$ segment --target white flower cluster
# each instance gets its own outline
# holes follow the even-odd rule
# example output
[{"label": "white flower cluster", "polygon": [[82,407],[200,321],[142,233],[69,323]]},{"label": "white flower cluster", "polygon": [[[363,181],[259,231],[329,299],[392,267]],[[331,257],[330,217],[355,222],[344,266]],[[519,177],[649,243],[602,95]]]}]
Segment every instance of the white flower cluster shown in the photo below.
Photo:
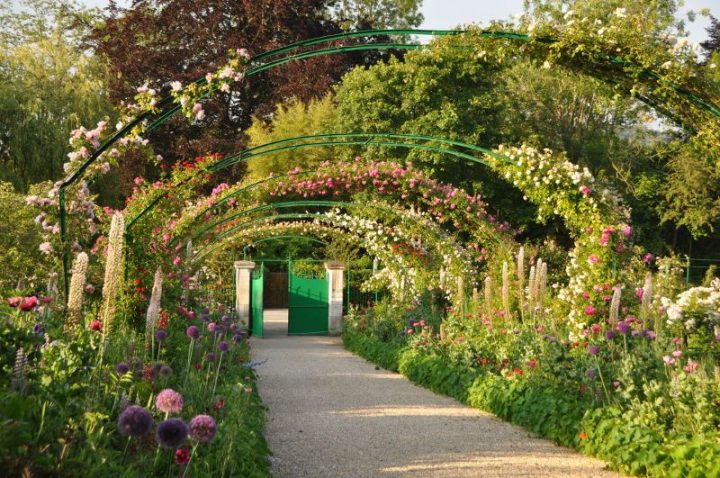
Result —
[{"label": "white flower cluster", "polygon": [[661,297],[661,302],[666,312],[668,325],[674,325],[682,322],[685,328],[689,331],[695,330],[704,324],[714,326],[720,325],[720,279],[714,279],[711,283],[709,287],[695,287],[687,290],[678,295],[675,301],[665,297]]}]

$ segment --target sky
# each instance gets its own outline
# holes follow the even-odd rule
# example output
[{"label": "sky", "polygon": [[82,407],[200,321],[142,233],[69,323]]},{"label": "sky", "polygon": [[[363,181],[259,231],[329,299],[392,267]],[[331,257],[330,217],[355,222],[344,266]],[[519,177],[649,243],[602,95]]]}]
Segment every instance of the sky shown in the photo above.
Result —
[{"label": "sky", "polygon": [[[490,20],[508,20],[512,15],[523,12],[523,0],[424,0],[422,10],[426,21],[420,27],[426,29],[449,29],[465,23],[480,22],[487,24]],[[712,15],[720,19],[720,0],[685,0],[684,12],[691,10],[698,11],[704,8],[709,8]],[[705,29],[709,24],[709,18],[699,16],[694,23],[688,23],[687,27],[690,33],[689,38],[691,42],[698,42],[707,39]],[[107,5],[108,0],[78,0],[89,6],[103,7]],[[129,4],[129,0],[117,0],[120,5]],[[11,0],[13,4],[18,0]]]},{"label": "sky", "polygon": [[[508,20],[514,15],[523,12],[523,0],[424,0],[422,9],[425,19],[421,27],[427,29],[436,29],[451,28],[469,22],[480,22],[487,24],[491,20]],[[682,9],[683,13],[689,10],[699,11],[704,8],[709,8],[712,15],[716,18],[720,18],[720,0],[686,0],[685,5]],[[709,24],[709,18],[697,16],[695,23],[686,23],[690,34],[689,38],[691,42],[697,42],[705,40],[707,36],[705,29]]]}]

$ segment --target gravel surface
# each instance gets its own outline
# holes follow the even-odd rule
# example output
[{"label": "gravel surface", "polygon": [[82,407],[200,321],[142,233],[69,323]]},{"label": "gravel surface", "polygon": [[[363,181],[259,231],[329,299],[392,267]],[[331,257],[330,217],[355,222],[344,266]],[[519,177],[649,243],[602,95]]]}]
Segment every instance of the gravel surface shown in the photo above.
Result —
[{"label": "gravel surface", "polygon": [[269,410],[266,437],[273,452],[272,471],[276,477],[389,477],[402,476],[425,477],[615,477],[620,475],[604,470],[604,463],[534,437],[520,428],[417,386],[398,374],[376,369],[374,365],[346,351],[337,337],[287,337],[286,311],[265,310],[265,339],[251,339],[253,360],[268,360],[258,368],[260,393]]}]

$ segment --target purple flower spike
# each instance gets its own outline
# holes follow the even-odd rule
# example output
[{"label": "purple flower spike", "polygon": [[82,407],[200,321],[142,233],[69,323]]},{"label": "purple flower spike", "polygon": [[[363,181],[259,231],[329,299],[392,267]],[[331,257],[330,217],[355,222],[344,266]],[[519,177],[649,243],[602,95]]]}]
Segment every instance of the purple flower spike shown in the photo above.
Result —
[{"label": "purple flower spike", "polygon": [[596,355],[600,352],[600,348],[596,345],[590,345],[592,346],[588,347],[588,353],[591,355]]},{"label": "purple flower spike", "polygon": [[218,344],[218,349],[223,353],[228,351],[229,347],[228,343],[224,341],[223,341]]},{"label": "purple flower spike", "polygon": [[205,415],[198,415],[191,420],[189,425],[191,437],[196,441],[206,443],[212,440],[216,432],[216,425],[215,421],[211,416]]},{"label": "purple flower spike", "polygon": [[189,338],[194,339],[198,339],[200,335],[200,331],[199,331],[198,327],[193,325],[194,326],[189,326],[186,330],[186,334]]},{"label": "purple flower spike", "polygon": [[133,405],[126,408],[119,416],[117,425],[119,433],[124,436],[139,437],[148,433],[152,427],[153,423],[152,414],[147,410],[137,405]]},{"label": "purple flower spike", "polygon": [[178,448],[186,442],[189,432],[188,427],[182,419],[172,418],[161,423],[158,427],[156,433],[157,442],[162,446],[166,448]]}]

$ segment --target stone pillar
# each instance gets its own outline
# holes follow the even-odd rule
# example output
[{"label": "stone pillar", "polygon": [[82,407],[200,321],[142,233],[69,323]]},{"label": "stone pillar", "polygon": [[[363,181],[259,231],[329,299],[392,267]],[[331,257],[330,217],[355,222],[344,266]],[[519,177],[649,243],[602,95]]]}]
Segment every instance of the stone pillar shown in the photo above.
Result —
[{"label": "stone pillar", "polygon": [[330,335],[337,335],[342,333],[343,317],[344,276],[345,264],[338,262],[329,262],[325,264],[327,274],[328,284],[328,330]]},{"label": "stone pillar", "polygon": [[235,271],[235,286],[236,290],[235,299],[235,306],[236,316],[241,327],[246,329],[249,327],[250,315],[251,283],[251,274],[255,267],[255,263],[251,261],[237,261],[234,263]]}]

